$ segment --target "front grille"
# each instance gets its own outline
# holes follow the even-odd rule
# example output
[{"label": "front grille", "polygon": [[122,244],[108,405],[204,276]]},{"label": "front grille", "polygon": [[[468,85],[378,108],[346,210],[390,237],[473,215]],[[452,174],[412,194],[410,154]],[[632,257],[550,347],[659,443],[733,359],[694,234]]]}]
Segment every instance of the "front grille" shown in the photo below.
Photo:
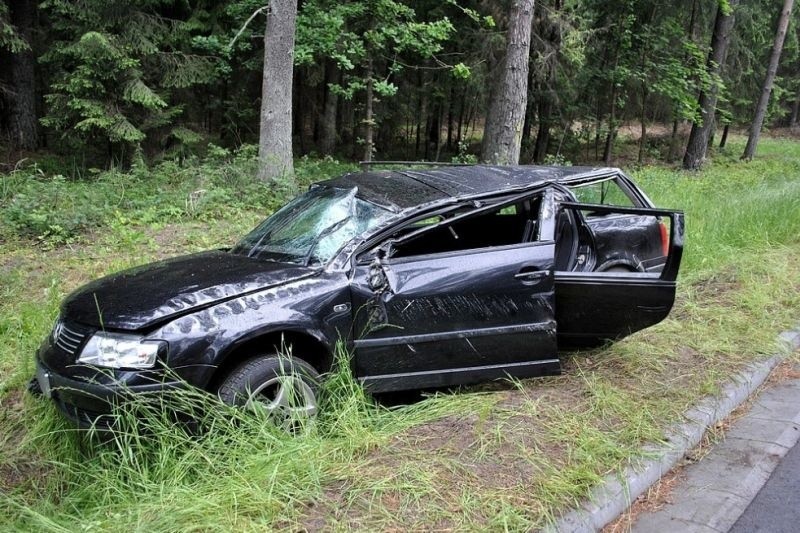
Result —
[{"label": "front grille", "polygon": [[98,412],[78,407],[63,401],[57,397],[54,397],[55,404],[62,414],[75,423],[80,427],[86,428],[94,426],[99,430],[110,430],[114,425],[115,417],[109,413]]},{"label": "front grille", "polygon": [[77,325],[59,320],[56,324],[53,331],[53,340],[56,346],[65,352],[70,355],[75,355],[92,331]]}]

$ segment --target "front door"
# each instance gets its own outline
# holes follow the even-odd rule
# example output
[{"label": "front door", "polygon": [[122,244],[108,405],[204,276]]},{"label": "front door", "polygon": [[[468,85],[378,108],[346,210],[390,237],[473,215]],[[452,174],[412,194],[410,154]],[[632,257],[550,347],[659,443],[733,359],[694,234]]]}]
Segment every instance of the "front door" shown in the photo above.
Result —
[{"label": "front door", "polygon": [[[355,330],[354,337],[356,375],[373,391],[456,385],[509,376],[524,377],[558,372],[559,366],[556,349],[553,264],[554,259],[553,222],[548,218],[554,210],[541,207],[553,198],[540,196],[533,204],[529,201],[488,211],[484,209],[474,216],[462,216],[450,223],[446,220],[415,238],[413,247],[404,248],[398,241],[397,255],[357,266],[354,273],[352,292]],[[440,253],[426,247],[425,238],[448,250]]]}]

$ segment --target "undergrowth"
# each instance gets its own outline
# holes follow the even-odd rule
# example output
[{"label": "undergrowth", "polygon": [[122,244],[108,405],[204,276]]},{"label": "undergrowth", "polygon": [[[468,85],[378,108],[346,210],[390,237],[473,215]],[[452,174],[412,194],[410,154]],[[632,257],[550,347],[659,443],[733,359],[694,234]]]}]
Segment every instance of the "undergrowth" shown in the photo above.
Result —
[{"label": "undergrowth", "polygon": [[[76,180],[60,174],[47,175],[34,164],[0,176],[0,239],[22,238],[36,240],[50,246],[74,243],[88,230],[101,227],[178,222],[189,220],[212,221],[247,212],[260,212],[262,217],[284,204],[294,192],[285,181],[265,184],[256,178],[256,146],[245,145],[235,152],[213,146],[203,160],[165,161],[150,169],[136,166],[126,172],[116,170],[102,171],[94,169]],[[330,159],[314,160],[304,158],[297,161],[295,177],[301,190],[316,181],[354,169],[354,165]]]}]

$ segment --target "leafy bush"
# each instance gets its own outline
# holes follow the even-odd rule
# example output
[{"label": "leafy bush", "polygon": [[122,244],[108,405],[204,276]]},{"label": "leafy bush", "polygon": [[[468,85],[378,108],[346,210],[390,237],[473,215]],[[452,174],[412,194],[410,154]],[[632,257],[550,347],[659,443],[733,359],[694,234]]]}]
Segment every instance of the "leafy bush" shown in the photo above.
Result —
[{"label": "leafy bush", "polygon": [[[152,224],[176,222],[182,219],[217,220],[247,212],[265,216],[284,204],[295,192],[289,184],[264,184],[257,179],[257,146],[245,145],[234,152],[211,144],[204,160],[193,158],[181,163],[175,160],[165,160],[151,169],[135,164],[129,172],[89,170],[82,179],[68,179],[61,175],[48,176],[35,165],[1,176],[0,197],[0,236],[34,239],[53,245],[70,243],[89,230],[111,224]],[[296,165],[296,179],[302,191],[311,183],[340,174],[355,167],[329,158],[319,160],[303,158]]]}]

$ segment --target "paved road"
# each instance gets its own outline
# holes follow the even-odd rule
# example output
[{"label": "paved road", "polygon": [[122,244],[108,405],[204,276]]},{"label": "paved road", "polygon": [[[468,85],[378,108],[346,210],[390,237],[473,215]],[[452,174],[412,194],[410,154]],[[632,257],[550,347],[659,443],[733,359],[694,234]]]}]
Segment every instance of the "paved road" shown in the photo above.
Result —
[{"label": "paved road", "polygon": [[755,532],[784,533],[794,533],[800,530],[800,445],[795,445],[782,460],[771,476],[769,480],[731,529],[729,533],[751,533]]},{"label": "paved road", "polygon": [[800,532],[800,447],[797,443],[800,436],[800,379],[792,379],[770,387],[756,399],[748,413],[737,420],[721,442],[717,443],[703,460],[684,469],[685,479],[672,491],[672,502],[657,511],[642,513],[632,525],[632,533],[674,532],[689,533],[715,533],[728,532],[733,527],[737,533],[758,531],[771,533]]}]

